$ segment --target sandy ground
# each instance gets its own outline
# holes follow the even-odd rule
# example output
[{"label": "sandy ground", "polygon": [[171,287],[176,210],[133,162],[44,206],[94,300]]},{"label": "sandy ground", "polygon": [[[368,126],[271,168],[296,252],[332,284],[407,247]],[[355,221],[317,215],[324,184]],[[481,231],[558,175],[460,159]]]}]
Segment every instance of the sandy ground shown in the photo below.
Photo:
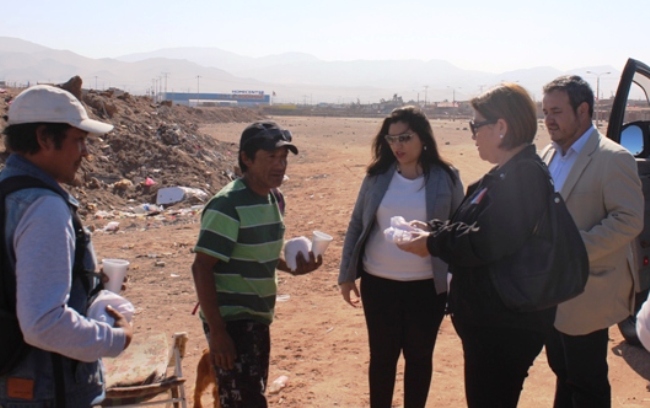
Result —
[{"label": "sandy ground", "polygon": [[[301,155],[291,157],[288,172],[289,180],[282,186],[287,200],[286,219],[286,239],[302,235],[309,237],[315,228],[334,236],[321,269],[307,276],[295,277],[279,272],[279,293],[284,301],[277,304],[275,321],[272,326],[271,381],[281,375],[289,375],[289,383],[281,392],[268,396],[272,407],[368,407],[367,375],[368,355],[367,338],[362,309],[349,307],[342,299],[336,284],[342,243],[354,202],[370,156],[371,140],[380,123],[380,119],[277,117],[278,122],[293,132]],[[129,288],[125,294],[137,307],[134,323],[137,336],[144,338],[150,333],[187,331],[190,337],[183,368],[187,381],[186,391],[191,401],[197,361],[206,344],[198,317],[190,315],[196,301],[190,269],[193,257],[191,253],[199,228],[198,215],[175,219],[165,227],[153,221],[133,221],[130,228],[115,234],[95,233],[95,247],[100,257],[122,257],[132,261]],[[610,329],[609,360],[614,407],[649,407],[650,353],[625,344],[617,328]],[[434,373],[427,407],[463,407],[464,403],[462,349],[449,318],[445,318],[441,327],[434,358]],[[442,155],[458,168],[465,185],[483,175],[490,166],[479,159],[465,121],[447,121],[433,120],[432,124]],[[551,407],[553,398],[554,379],[543,352],[532,367],[520,401],[520,407]],[[201,130],[223,141],[237,142],[245,123],[207,125]],[[402,406],[403,363],[400,359],[394,402],[395,407]],[[548,136],[541,127],[536,144],[539,149],[546,145]],[[211,395],[207,391],[202,398],[204,406],[211,406]],[[155,266],[156,261],[163,261],[165,266]]]}]

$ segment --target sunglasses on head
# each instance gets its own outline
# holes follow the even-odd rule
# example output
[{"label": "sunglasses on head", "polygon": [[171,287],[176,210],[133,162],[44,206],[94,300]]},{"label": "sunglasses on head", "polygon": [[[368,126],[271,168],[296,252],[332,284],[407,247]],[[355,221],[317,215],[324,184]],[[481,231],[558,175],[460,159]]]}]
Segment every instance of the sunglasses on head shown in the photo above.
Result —
[{"label": "sunglasses on head", "polygon": [[247,144],[252,141],[261,139],[274,141],[275,142],[282,140],[288,142],[292,142],[292,133],[288,130],[283,130],[275,128],[266,128],[260,125],[260,131],[252,137],[247,140],[245,144]]},{"label": "sunglasses on head", "polygon": [[388,135],[388,134],[384,136],[386,141],[390,144],[402,143],[406,143],[410,141],[413,138],[414,134],[412,133],[404,133],[406,134],[396,135]]},{"label": "sunglasses on head", "polygon": [[479,122],[475,122],[474,120],[470,120],[469,123],[470,129],[472,133],[473,136],[476,136],[476,134],[479,128],[483,126],[488,125],[494,124],[498,121],[496,120],[487,120]]}]

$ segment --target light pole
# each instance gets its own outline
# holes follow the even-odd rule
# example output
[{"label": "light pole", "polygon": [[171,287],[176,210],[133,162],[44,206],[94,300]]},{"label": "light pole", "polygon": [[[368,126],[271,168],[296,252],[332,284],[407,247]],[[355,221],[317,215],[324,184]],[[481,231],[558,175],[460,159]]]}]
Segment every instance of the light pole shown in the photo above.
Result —
[{"label": "light pole", "polygon": [[166,99],[167,87],[167,76],[170,74],[167,72],[162,72],[162,76],[163,75],[165,80],[164,85],[164,89],[165,97]]},{"label": "light pole", "polygon": [[420,107],[420,98],[419,100],[420,92],[418,90],[414,89],[412,89],[411,92],[415,92],[416,94],[417,106]]},{"label": "light pole", "polygon": [[457,89],[461,89],[461,87],[455,88],[457,87],[448,86],[447,87],[452,89],[452,102],[455,106],[455,90]]},{"label": "light pole", "polygon": [[201,77],[200,75],[197,75],[197,107],[199,106],[200,98],[199,82]]},{"label": "light pole", "polygon": [[600,76],[605,75],[611,74],[611,72],[607,71],[609,72],[598,73],[591,71],[587,70],[586,73],[594,75],[597,77],[597,83],[595,107],[596,113],[596,126],[598,129],[599,125],[599,111],[598,107],[600,98],[600,93],[599,89],[600,85]]}]

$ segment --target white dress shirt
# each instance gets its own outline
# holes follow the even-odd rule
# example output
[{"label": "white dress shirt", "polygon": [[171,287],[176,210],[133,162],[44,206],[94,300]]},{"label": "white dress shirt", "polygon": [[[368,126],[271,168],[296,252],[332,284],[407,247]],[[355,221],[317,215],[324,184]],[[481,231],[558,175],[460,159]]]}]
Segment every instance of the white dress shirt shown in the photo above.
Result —
[{"label": "white dress shirt", "polygon": [[593,125],[572,144],[566,152],[563,152],[560,146],[556,143],[552,142],[556,152],[548,166],[554,182],[555,191],[560,192],[566,180],[568,175],[588,138],[594,129]]}]

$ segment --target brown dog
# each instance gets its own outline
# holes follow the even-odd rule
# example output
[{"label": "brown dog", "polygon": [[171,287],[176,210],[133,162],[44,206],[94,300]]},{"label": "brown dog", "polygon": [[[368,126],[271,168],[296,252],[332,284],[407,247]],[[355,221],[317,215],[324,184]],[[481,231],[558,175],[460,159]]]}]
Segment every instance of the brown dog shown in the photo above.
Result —
[{"label": "brown dog", "polygon": [[209,349],[205,349],[201,357],[197,366],[197,371],[195,388],[194,393],[194,408],[203,408],[201,401],[201,394],[211,385],[213,385],[212,395],[214,400],[213,408],[220,408],[220,404],[218,394],[218,385],[216,382],[216,375],[210,360],[210,356]]}]

